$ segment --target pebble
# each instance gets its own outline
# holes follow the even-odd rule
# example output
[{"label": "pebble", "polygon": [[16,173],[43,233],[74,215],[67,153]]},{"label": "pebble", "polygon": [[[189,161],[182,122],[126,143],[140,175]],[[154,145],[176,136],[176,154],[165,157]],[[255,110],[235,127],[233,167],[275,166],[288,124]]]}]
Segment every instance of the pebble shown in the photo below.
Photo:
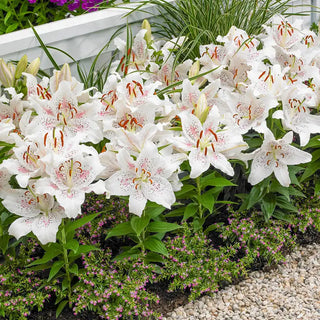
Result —
[{"label": "pebble", "polygon": [[237,285],[231,285],[219,291],[211,297],[205,296],[184,306],[178,308],[161,319],[166,320],[278,320],[320,320],[320,244],[313,244],[298,249],[286,257],[286,262],[277,266],[274,270],[268,272],[256,271],[249,274],[247,278]]}]

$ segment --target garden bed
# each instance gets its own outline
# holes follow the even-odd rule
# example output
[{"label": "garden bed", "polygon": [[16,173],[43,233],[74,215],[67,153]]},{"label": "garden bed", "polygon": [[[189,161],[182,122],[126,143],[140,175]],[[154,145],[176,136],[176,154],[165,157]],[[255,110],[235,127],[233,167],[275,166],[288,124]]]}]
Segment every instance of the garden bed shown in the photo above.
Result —
[{"label": "garden bed", "polygon": [[[46,77],[39,77],[39,59],[29,63],[24,55],[17,64],[0,60],[1,97],[0,102],[0,247],[1,251],[0,280],[0,315],[11,320],[53,316],[53,308],[65,318],[93,318],[99,316],[108,320],[145,318],[156,319],[181,303],[207,295],[213,295],[221,288],[247,276],[247,271],[283,261],[284,255],[296,246],[296,235],[317,235],[320,228],[319,204],[320,90],[317,34],[276,15],[265,21],[265,10],[252,1],[257,14],[250,17],[259,21],[251,31],[260,33],[254,36],[233,25],[210,43],[188,33],[186,37],[169,37],[168,41],[154,39],[149,21],[144,20],[136,36],[128,28],[125,42],[122,38],[114,38],[117,56],[106,68],[94,69],[87,78],[78,70],[81,81],[73,77],[68,63],[59,68],[60,61],[53,61],[57,68]],[[243,15],[249,10],[245,3],[237,1]]]}]

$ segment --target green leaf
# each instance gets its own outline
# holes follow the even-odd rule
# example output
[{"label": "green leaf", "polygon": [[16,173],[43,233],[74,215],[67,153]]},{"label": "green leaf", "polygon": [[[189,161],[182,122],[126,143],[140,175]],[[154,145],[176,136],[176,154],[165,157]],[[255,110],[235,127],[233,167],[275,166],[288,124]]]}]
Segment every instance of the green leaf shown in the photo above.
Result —
[{"label": "green leaf", "polygon": [[[320,157],[320,149],[318,149],[312,152],[312,162],[319,159]],[[318,147],[320,147],[320,142],[319,145]]]},{"label": "green leaf", "polygon": [[291,224],[293,223],[293,217],[289,214],[282,211],[276,210],[275,210],[273,214],[273,218],[274,217],[280,220],[287,222]]},{"label": "green leaf", "polygon": [[149,202],[144,212],[145,215],[151,219],[153,219],[157,217],[167,209],[164,207],[155,203],[149,204]]},{"label": "green leaf", "polygon": [[68,300],[64,300],[60,302],[56,310],[56,317],[57,319],[67,304],[68,302]]},{"label": "green leaf", "polygon": [[316,195],[320,194],[320,181],[317,181],[315,185],[314,192],[314,196],[318,196]]},{"label": "green leaf", "polygon": [[284,186],[280,185],[278,181],[273,181],[271,184],[270,191],[275,193],[276,192],[277,192],[283,195],[289,200],[290,200],[290,195],[289,188]]},{"label": "green leaf", "polygon": [[62,291],[66,290],[69,286],[69,281],[67,276],[65,276],[62,282]]},{"label": "green leaf", "polygon": [[175,209],[166,214],[165,213],[165,217],[174,217],[183,216],[185,209],[185,207],[181,207],[176,209]]},{"label": "green leaf", "polygon": [[130,249],[123,252],[119,254],[114,258],[113,257],[112,261],[119,261],[124,259],[130,257],[134,259],[134,258],[138,258],[141,254],[141,252],[135,248],[135,249],[130,248]]},{"label": "green leaf", "polygon": [[168,252],[163,242],[158,239],[153,237],[148,237],[143,243],[146,249],[147,249],[153,252],[159,253],[167,257],[168,256]]},{"label": "green leaf", "polygon": [[73,274],[78,275],[78,265],[75,263],[74,263],[69,267],[69,271]]},{"label": "green leaf", "polygon": [[204,230],[204,234],[208,234],[210,231],[217,230],[221,229],[221,228],[223,225],[223,223],[214,223],[216,224],[211,224],[209,227]]},{"label": "green leaf", "polygon": [[284,197],[281,196],[276,198],[276,205],[283,209],[294,212],[298,212],[298,209],[293,205],[292,205],[290,201],[289,201]]},{"label": "green leaf", "polygon": [[63,251],[55,248],[52,248],[48,250],[50,251],[46,251],[43,257],[40,259],[34,261],[28,265],[26,266],[28,267],[36,265],[44,264],[50,261],[54,258],[61,254],[62,254]]},{"label": "green leaf", "polygon": [[117,225],[112,229],[108,232],[106,239],[107,239],[114,236],[120,236],[127,235],[134,232],[129,221],[122,223]]},{"label": "green leaf", "polygon": [[10,11],[9,10],[6,14],[6,15],[3,21],[4,24],[7,25],[8,21],[12,15],[12,12]]},{"label": "green leaf", "polygon": [[91,251],[97,250],[101,250],[101,249],[93,245],[79,245],[79,247],[76,253],[77,254],[83,254],[87,253]]},{"label": "green leaf", "polygon": [[51,62],[53,66],[56,70],[60,70],[59,66],[58,65],[52,56],[44,43],[37,32],[34,27],[29,20],[30,27],[32,28],[32,29],[43,51],[44,51],[48,58]]},{"label": "green leaf", "polygon": [[4,4],[2,3],[0,3],[0,10],[5,11],[10,11],[10,8]]},{"label": "green leaf", "polygon": [[143,214],[141,217],[135,216],[132,217],[130,221],[131,226],[134,231],[138,237],[141,233],[146,227],[149,223],[150,219],[149,217]]},{"label": "green leaf", "polygon": [[5,255],[6,250],[7,252],[9,241],[10,235],[6,234],[0,237],[0,247],[2,251],[2,254]]},{"label": "green leaf", "polygon": [[63,260],[57,260],[59,261],[55,261],[52,266],[50,271],[49,276],[47,281],[49,281],[54,278],[54,277],[60,270],[64,265],[65,264]]},{"label": "green leaf", "polygon": [[306,198],[305,194],[299,190],[290,185],[288,188],[289,190],[289,194],[293,196]]},{"label": "green leaf", "polygon": [[268,221],[272,215],[275,209],[276,205],[276,197],[274,194],[270,193],[267,193],[262,200],[262,202],[261,207],[264,214],[265,220]]},{"label": "green leaf", "polygon": [[162,256],[159,254],[155,252],[148,252],[144,260],[148,263],[153,262],[163,263],[164,260]]},{"label": "green leaf", "polygon": [[87,223],[91,221],[97,217],[101,213],[95,213],[93,214],[87,215],[79,219],[75,220],[71,221],[73,220],[68,221],[67,225],[65,227],[66,233],[72,232],[73,231],[81,227]]},{"label": "green leaf", "polygon": [[76,239],[72,239],[70,240],[65,244],[65,248],[68,249],[72,250],[75,253],[77,253],[79,247],[79,243]]},{"label": "green leaf", "polygon": [[246,210],[247,209],[249,209],[261,200],[263,196],[266,192],[266,190],[261,190],[261,186],[257,185],[255,186],[253,186],[249,194],[248,202]]},{"label": "green leaf", "polygon": [[51,263],[45,263],[47,264],[43,264],[35,266],[28,268],[28,270],[33,271],[41,271],[39,270],[43,271],[42,270],[50,269],[52,265]]},{"label": "green leaf", "polygon": [[16,144],[12,144],[2,141],[0,141],[0,146],[3,147],[9,147],[13,148],[15,145]]},{"label": "green leaf", "polygon": [[175,223],[171,223],[160,221],[153,221],[155,222],[151,222],[147,228],[147,231],[152,232],[157,232],[155,233],[161,232],[159,233],[169,232],[182,227]]},{"label": "green leaf", "polygon": [[231,186],[235,186],[237,185],[233,183],[225,178],[221,177],[217,177],[215,173],[213,173],[201,178],[201,188],[203,189],[208,186],[215,186],[220,187]]},{"label": "green leaf", "polygon": [[[185,185],[184,184],[180,191],[175,192],[176,198],[177,199],[185,198],[184,197],[185,195],[190,193],[190,192],[195,190],[196,189],[195,186],[188,184]],[[195,193],[194,191],[193,193]]]},{"label": "green leaf", "polygon": [[307,179],[307,178],[311,176],[318,170],[319,170],[320,166],[320,160],[317,160],[317,161],[309,163],[306,168],[300,180],[300,182],[302,182]]},{"label": "green leaf", "polygon": [[212,194],[212,190],[210,190],[201,195],[200,202],[205,208],[209,210],[210,213],[212,213],[215,201],[215,199],[213,195]]},{"label": "green leaf", "polygon": [[188,204],[184,211],[184,213],[183,220],[187,220],[189,218],[194,216],[197,212],[199,207],[198,204],[194,203],[189,203],[191,204]]},{"label": "green leaf", "polygon": [[202,227],[205,221],[205,218],[195,218],[192,223],[193,223],[193,230],[196,232],[202,229]]},{"label": "green leaf", "polygon": [[320,140],[319,142],[320,136],[320,135],[318,135],[310,139],[307,145],[303,148],[304,150],[308,148],[319,147],[320,145]]},{"label": "green leaf", "polygon": [[18,28],[19,24],[17,23],[13,23],[9,25],[6,30],[6,33],[9,33],[14,31]]}]

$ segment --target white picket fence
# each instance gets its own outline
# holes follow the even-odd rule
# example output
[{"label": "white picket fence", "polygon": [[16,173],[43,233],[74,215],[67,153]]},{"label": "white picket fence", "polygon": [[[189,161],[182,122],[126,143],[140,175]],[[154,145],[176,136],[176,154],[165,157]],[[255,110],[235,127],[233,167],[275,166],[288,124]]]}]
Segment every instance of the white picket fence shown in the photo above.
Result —
[{"label": "white picket fence", "polygon": [[[156,19],[158,12],[157,7],[149,5],[148,14],[144,12],[136,12],[127,18],[123,16],[129,11],[125,9],[107,9],[72,18],[54,22],[36,27],[36,29],[45,44],[65,51],[77,61],[80,61],[81,65],[85,70],[89,70],[92,62],[100,50],[118,28],[127,24],[137,22],[136,27],[133,27],[133,32],[138,29],[141,22],[144,18],[152,19]],[[52,68],[52,64],[41,48],[31,29],[27,29],[0,36],[0,57],[6,60],[19,60],[23,54],[27,54],[29,62],[39,56],[41,60],[41,68],[45,70]],[[312,22],[318,22],[320,14],[315,12],[320,10],[320,0],[294,0],[290,2],[295,5],[291,10],[292,13],[304,11],[307,15],[303,17],[292,17],[291,20],[299,19],[303,19],[305,27],[309,27]],[[58,51],[50,49],[51,52],[58,64],[62,64],[66,62],[70,63],[75,74],[76,65],[72,63],[72,59]],[[109,59],[114,46],[111,46],[100,59],[100,66]],[[175,0],[166,0],[172,2]]]}]

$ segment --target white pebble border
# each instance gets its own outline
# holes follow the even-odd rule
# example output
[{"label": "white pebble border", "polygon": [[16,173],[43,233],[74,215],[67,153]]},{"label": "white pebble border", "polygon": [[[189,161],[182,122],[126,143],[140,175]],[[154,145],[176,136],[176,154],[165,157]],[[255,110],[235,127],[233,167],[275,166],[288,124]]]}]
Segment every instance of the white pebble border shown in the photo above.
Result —
[{"label": "white pebble border", "polygon": [[188,303],[187,305],[179,307],[172,312],[163,317],[163,320],[196,320],[200,319],[231,320],[320,320],[320,244],[312,244],[298,249],[286,257],[286,263],[277,266],[274,270],[269,272],[257,271],[250,273],[247,278],[238,284],[229,286],[219,291],[212,297],[206,296],[196,301]]}]

